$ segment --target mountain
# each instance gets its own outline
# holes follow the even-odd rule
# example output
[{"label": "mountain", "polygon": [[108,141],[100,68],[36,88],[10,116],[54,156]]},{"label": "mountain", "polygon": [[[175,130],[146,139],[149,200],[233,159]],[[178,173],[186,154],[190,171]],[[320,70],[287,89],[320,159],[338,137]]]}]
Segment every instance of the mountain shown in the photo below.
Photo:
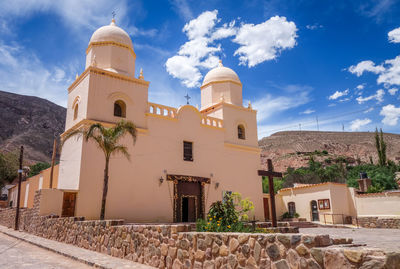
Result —
[{"label": "mountain", "polygon": [[[266,160],[270,158],[273,162],[275,171],[285,172],[288,167],[298,168],[307,164],[311,154],[313,155],[316,161],[324,162],[328,159],[334,160],[341,157],[345,158],[350,163],[355,163],[359,162],[366,163],[370,163],[370,155],[376,164],[378,158],[375,146],[375,132],[333,132],[311,131],[287,131],[275,133],[268,137],[264,137],[259,141],[259,145],[262,150],[261,157],[261,161],[266,170]],[[400,134],[384,133],[383,137],[387,145],[387,157],[391,160],[400,160]]]},{"label": "mountain", "polygon": [[18,149],[22,144],[24,147],[24,158],[28,164],[38,162],[50,162],[52,153],[54,135],[58,136],[64,131],[66,112],[66,108],[62,107],[42,98],[15,94],[7,92],[0,91],[0,151],[7,152]]}]

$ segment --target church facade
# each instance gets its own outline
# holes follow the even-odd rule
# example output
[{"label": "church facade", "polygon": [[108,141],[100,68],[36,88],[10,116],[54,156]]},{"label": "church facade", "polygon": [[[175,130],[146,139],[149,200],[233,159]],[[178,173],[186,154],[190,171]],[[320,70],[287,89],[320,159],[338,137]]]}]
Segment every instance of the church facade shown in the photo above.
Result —
[{"label": "church facade", "polygon": [[[65,132],[62,137],[71,131],[98,122],[109,127],[122,120],[132,121],[137,127],[138,136],[134,146],[131,138],[127,136],[120,142],[127,146],[132,160],[127,159],[121,155],[114,155],[110,160],[109,183],[106,207],[106,219],[122,218],[129,222],[182,222],[193,221],[204,216],[213,202],[222,199],[224,192],[238,192],[253,201],[255,206],[254,217],[258,220],[264,220],[262,182],[256,171],[260,168],[260,150],[258,146],[256,111],[249,106],[243,106],[241,81],[234,71],[220,64],[206,74],[201,88],[201,109],[188,104],[177,108],[148,102],[149,82],[145,80],[142,73],[135,78],[135,62],[136,56],[130,36],[115,24],[114,19],[110,25],[104,26],[95,31],[90,40],[86,53],[86,69],[72,84],[68,89],[68,102]],[[63,215],[83,216],[87,219],[98,219],[100,214],[105,157],[93,142],[86,142],[81,138],[71,138],[65,142],[61,154],[58,179],[58,188],[64,192],[63,205]]]}]

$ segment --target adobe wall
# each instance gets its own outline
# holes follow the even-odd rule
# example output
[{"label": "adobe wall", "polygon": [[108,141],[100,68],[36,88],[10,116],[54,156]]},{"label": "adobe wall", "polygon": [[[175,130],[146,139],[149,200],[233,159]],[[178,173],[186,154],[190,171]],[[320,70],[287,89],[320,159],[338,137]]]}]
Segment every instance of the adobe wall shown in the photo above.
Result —
[{"label": "adobe wall", "polygon": [[[35,197],[35,207],[31,209],[22,209],[20,229],[28,233],[110,255],[161,268],[283,268],[384,268],[398,268],[400,253],[386,253],[382,251],[359,248],[344,248],[339,245],[352,243],[352,239],[333,239],[326,235],[274,234],[219,233],[210,233],[190,232],[190,225],[122,225],[124,220],[85,221],[81,218],[61,218],[45,216],[39,216],[40,190]],[[0,224],[12,228],[15,208],[0,210]]]}]

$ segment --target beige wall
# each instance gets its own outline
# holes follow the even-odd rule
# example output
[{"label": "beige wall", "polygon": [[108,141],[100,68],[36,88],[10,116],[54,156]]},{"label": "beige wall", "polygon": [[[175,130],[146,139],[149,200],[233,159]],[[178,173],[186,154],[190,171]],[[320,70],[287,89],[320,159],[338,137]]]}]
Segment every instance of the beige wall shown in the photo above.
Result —
[{"label": "beige wall", "polygon": [[400,192],[384,192],[386,193],[371,194],[367,194],[355,195],[355,203],[357,211],[357,217],[371,217],[369,216],[377,217],[396,217],[400,218]]},{"label": "beige wall", "polygon": [[[29,178],[21,183],[20,207],[24,207],[25,203],[25,198],[27,202],[26,207],[31,208],[33,207],[34,197],[37,190],[39,190],[39,186],[40,178],[42,178],[42,189],[48,189],[50,185],[50,177],[51,167],[40,172],[39,174]],[[18,189],[18,184],[10,190],[10,201],[13,201],[13,207],[16,207],[17,203],[16,204]],[[53,175],[53,188],[56,188],[58,183],[59,166],[55,164]],[[27,185],[29,185],[28,189],[27,193]],[[26,198],[26,193],[28,195]]]},{"label": "beige wall", "polygon": [[[259,148],[245,147],[237,147],[224,143],[226,132],[223,128],[212,128],[201,125],[199,112],[193,106],[186,106],[180,109],[176,120],[171,120],[151,116],[147,118],[148,132],[140,132],[135,147],[130,138],[125,138],[122,143],[129,146],[129,151],[132,157],[130,162],[120,155],[113,156],[110,163],[110,180],[106,211],[106,218],[122,218],[134,222],[173,222],[173,186],[171,182],[158,183],[160,177],[166,178],[165,170],[170,174],[176,174],[209,177],[212,173],[211,184],[205,186],[206,212],[211,203],[222,198],[222,192],[227,190],[240,192],[245,197],[249,197],[256,205],[256,216],[259,220],[263,215],[261,178],[256,174],[259,167]],[[82,166],[80,171],[79,190],[77,197],[76,215],[94,219],[99,217],[103,181],[104,157],[100,150],[92,143],[83,143]],[[183,161],[183,141],[193,141],[193,150],[194,162]],[[69,161],[64,158],[61,165]],[[215,182],[219,182],[219,187],[215,188]]]},{"label": "beige wall", "polygon": [[61,216],[63,197],[63,191],[56,189],[42,189],[41,192],[41,198],[40,202],[39,215],[44,216],[42,215],[47,215],[54,214],[60,216]]}]

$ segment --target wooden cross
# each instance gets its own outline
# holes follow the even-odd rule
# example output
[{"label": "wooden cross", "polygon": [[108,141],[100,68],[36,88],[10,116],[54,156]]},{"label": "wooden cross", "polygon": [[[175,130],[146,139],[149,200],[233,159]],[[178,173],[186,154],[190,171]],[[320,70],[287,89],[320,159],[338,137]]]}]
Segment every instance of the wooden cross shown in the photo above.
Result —
[{"label": "wooden cross", "polygon": [[275,206],[275,195],[274,190],[273,179],[274,177],[281,178],[283,177],[281,172],[274,172],[273,169],[272,160],[268,158],[267,163],[268,167],[268,171],[262,170],[258,170],[258,175],[261,176],[266,176],[268,177],[269,187],[269,192],[271,203],[272,227],[277,227],[276,207]]}]

